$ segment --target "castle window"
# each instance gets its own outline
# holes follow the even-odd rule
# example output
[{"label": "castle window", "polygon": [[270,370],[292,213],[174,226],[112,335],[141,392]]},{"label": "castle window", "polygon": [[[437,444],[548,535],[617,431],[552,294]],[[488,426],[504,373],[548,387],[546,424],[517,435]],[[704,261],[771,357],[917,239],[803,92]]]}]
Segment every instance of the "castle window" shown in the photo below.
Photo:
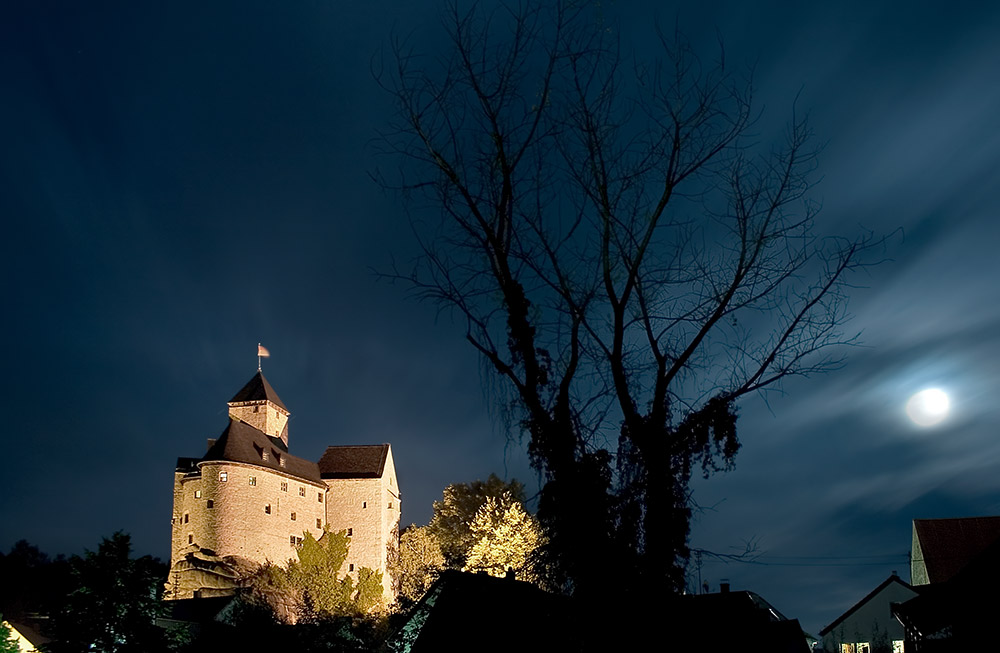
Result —
[{"label": "castle window", "polygon": [[393,505],[391,501],[389,502],[388,503],[388,509],[392,509]]},{"label": "castle window", "polygon": [[291,521],[296,521],[297,517],[296,512],[291,512],[290,517]]},{"label": "castle window", "polygon": [[195,498],[201,498],[202,494],[201,490],[196,490],[195,493]]},{"label": "castle window", "polygon": [[299,490],[299,496],[303,496],[302,497],[306,496],[306,491],[304,487],[300,487]]},{"label": "castle window", "polygon": [[256,486],[256,477],[254,476],[250,476],[249,479],[249,485],[252,486]]},{"label": "castle window", "polygon": [[363,509],[366,509],[367,507],[367,502],[365,501],[363,501],[363,506],[362,504]]},{"label": "castle window", "polygon": [[189,514],[187,513],[185,513],[183,517],[183,522],[186,523],[184,524],[189,523]]},{"label": "castle window", "polygon": [[322,527],[322,520],[319,518],[317,518],[316,521],[316,527],[317,529],[321,529]]},{"label": "castle window", "polygon": [[285,491],[287,492],[288,487],[288,483],[283,481],[282,483],[281,481],[280,487],[281,491]]},{"label": "castle window", "polygon": [[349,571],[352,572],[354,571],[354,564],[352,563],[350,564],[349,565]]},{"label": "castle window", "polygon": [[271,506],[270,504],[266,504],[264,510],[265,514],[271,514]]},{"label": "castle window", "polygon": [[317,498],[318,502],[322,503],[323,499],[323,495],[322,492],[318,492],[317,494]]},{"label": "castle window", "polygon": [[295,535],[290,535],[290,545],[294,546],[295,544],[295,539],[296,539]]},{"label": "castle window", "polygon": [[353,530],[352,528],[348,528],[347,531],[347,535],[348,537],[352,537],[353,535]]},{"label": "castle window", "polygon": [[253,408],[253,412],[256,413],[260,412],[259,411],[259,406],[256,406],[256,404]]},{"label": "castle window", "polygon": [[189,534],[188,539],[188,543],[191,544],[193,543],[193,535],[191,534]]},{"label": "castle window", "polygon": [[212,500],[207,500],[207,508],[210,509],[214,508],[214,501]]},{"label": "castle window", "polygon": [[222,482],[227,482],[228,478],[228,473],[225,471],[220,471],[219,474],[219,481]]}]

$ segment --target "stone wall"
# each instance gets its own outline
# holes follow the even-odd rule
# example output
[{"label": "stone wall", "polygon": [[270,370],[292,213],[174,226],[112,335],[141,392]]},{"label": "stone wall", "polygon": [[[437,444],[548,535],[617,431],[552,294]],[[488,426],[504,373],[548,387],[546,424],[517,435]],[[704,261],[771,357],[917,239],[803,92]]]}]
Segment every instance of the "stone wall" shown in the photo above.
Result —
[{"label": "stone wall", "polygon": [[326,515],[327,489],[324,485],[265,468],[225,461],[211,461],[200,464],[200,474],[186,476],[178,474],[175,478],[174,535],[172,543],[172,563],[177,561],[183,549],[192,544],[212,551],[220,557],[235,556],[259,562],[269,561],[280,564],[295,556],[295,546],[291,538],[301,538],[307,531],[320,538]]},{"label": "stone wall", "polygon": [[281,437],[287,447],[288,441],[286,427],[288,422],[289,412],[282,409],[270,401],[257,401],[253,402],[242,402],[229,404],[229,417],[243,422],[259,430],[267,435],[275,437]]}]

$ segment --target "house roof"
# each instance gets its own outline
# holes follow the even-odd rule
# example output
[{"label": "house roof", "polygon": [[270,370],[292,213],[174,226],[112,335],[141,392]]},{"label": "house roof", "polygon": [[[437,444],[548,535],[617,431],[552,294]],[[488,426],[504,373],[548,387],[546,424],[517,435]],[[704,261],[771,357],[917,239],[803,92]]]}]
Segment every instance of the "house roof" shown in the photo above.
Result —
[{"label": "house roof", "polygon": [[903,581],[897,575],[892,575],[836,619],[820,631],[821,638],[833,630],[891,584],[896,583],[907,589],[917,592],[921,591],[919,587],[914,587]]},{"label": "house roof", "polygon": [[164,618],[175,621],[203,624],[214,621],[220,613],[236,599],[236,595],[219,596],[173,600],[163,602],[167,609],[167,613]]},{"label": "house roof", "polygon": [[228,403],[236,403],[256,401],[269,401],[276,405],[287,412],[288,410],[264,376],[260,370],[259,370]]},{"label": "house roof", "polygon": [[675,598],[669,608],[672,622],[685,624],[681,632],[675,633],[674,642],[680,649],[703,650],[708,639],[727,642],[767,642],[769,651],[796,653],[807,653],[809,649],[806,640],[806,635],[797,619],[787,619],[769,603],[752,591],[733,591],[708,594],[679,596]]},{"label": "house roof", "polygon": [[443,572],[410,614],[407,620],[390,641],[413,653],[434,652],[470,648],[480,651],[533,651],[579,650],[581,634],[574,618],[571,599],[548,593],[531,584],[507,578],[449,570]]},{"label": "house roof", "polygon": [[27,641],[36,649],[45,644],[52,642],[52,638],[41,633],[35,624],[31,624],[23,621],[5,621],[8,625]]},{"label": "house roof", "polygon": [[324,478],[377,478],[382,476],[390,448],[388,444],[375,445],[331,446],[326,449],[318,464],[320,475]]},{"label": "house roof", "polygon": [[[226,428],[201,460],[202,462],[215,461],[241,462],[275,470],[312,481],[319,482],[321,478],[317,464],[292,455],[280,449],[271,438],[259,430],[239,420],[231,419]],[[264,453],[268,454],[265,461]]]},{"label": "house roof", "polygon": [[913,521],[914,527],[930,583],[944,582],[955,576],[970,560],[979,554],[1000,538],[1000,516],[941,519],[917,519]]},{"label": "house roof", "polygon": [[[964,639],[972,640],[979,635],[981,628],[995,620],[995,608],[997,604],[996,588],[1000,580],[1000,540],[996,540],[978,553],[957,573],[945,582],[928,585],[915,597],[903,603],[891,606],[892,612],[908,630],[915,630],[920,638],[944,637],[952,639],[953,644]],[[972,650],[971,646],[966,648],[956,645],[947,650]],[[973,630],[969,630],[969,626],[974,624]]]}]

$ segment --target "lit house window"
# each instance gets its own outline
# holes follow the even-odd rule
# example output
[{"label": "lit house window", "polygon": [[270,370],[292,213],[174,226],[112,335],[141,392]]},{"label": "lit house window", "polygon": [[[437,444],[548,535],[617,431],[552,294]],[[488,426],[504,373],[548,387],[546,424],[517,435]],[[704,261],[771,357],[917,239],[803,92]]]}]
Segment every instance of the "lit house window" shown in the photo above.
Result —
[{"label": "lit house window", "polygon": [[870,648],[870,644],[867,642],[857,643],[856,653],[871,653]]},{"label": "lit house window", "polygon": [[303,496],[302,497],[306,496],[306,491],[304,487],[300,487],[299,490],[299,496]]},{"label": "lit house window", "polygon": [[904,653],[904,640],[892,640],[892,653]]},{"label": "lit house window", "polygon": [[214,501],[212,500],[207,500],[206,508],[210,509],[214,508]]},{"label": "lit house window", "polygon": [[254,476],[250,476],[248,480],[250,486],[256,486],[256,477]]},{"label": "lit house window", "polygon": [[271,506],[270,504],[266,504],[264,510],[265,514],[271,514]]},{"label": "lit house window", "polygon": [[288,487],[288,483],[286,482],[281,482],[280,487],[281,491],[285,491],[287,492]]},{"label": "lit house window", "polygon": [[843,643],[840,645],[841,653],[856,653],[856,648],[854,643]]},{"label": "lit house window", "polygon": [[226,482],[228,479],[228,473],[225,471],[220,471],[219,474],[219,481],[222,482]]},{"label": "lit house window", "polygon": [[292,512],[291,511],[290,516],[291,521],[296,521],[297,517],[296,512]]},{"label": "lit house window", "polygon": [[196,490],[195,493],[195,498],[201,498],[202,494],[201,490]]}]

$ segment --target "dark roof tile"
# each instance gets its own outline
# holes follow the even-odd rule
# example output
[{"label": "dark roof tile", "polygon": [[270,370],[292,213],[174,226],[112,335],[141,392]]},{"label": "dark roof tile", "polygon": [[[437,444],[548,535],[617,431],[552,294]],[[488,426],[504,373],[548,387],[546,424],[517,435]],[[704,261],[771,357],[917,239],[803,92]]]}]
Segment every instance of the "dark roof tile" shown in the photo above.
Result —
[{"label": "dark roof tile", "polygon": [[[276,448],[270,437],[252,426],[238,420],[230,420],[229,424],[201,461],[224,461],[241,462],[271,469],[312,481],[319,482],[321,478],[317,464],[289,454]],[[267,460],[263,460],[263,452],[268,453]],[[283,458],[285,465],[280,465]]]},{"label": "dark roof tile", "polygon": [[235,403],[266,400],[270,401],[287,412],[288,410],[261,372],[259,370],[236,395],[231,399],[229,403]]},{"label": "dark roof tile", "polygon": [[1000,538],[1000,516],[940,519],[915,519],[914,524],[930,583],[944,582],[956,575],[970,560],[983,551]]},{"label": "dark roof tile", "polygon": [[326,449],[318,464],[322,478],[377,478],[382,476],[387,458],[389,447],[388,443],[379,445],[331,446]]}]

